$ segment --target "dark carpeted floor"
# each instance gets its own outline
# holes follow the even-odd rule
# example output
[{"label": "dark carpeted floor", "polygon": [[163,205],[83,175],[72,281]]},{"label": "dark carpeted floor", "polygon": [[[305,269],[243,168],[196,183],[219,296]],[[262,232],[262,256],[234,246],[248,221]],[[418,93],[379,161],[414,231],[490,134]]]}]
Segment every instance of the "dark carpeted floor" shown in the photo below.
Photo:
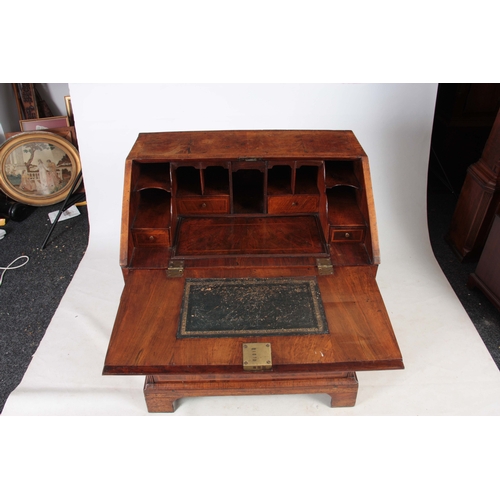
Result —
[{"label": "dark carpeted floor", "polygon": [[89,228],[86,206],[78,207],[81,215],[58,223],[44,249],[40,249],[51,226],[48,213],[59,209],[61,205],[37,208],[28,218],[20,222],[9,220],[3,228],[7,234],[0,241],[0,267],[7,267],[13,260],[22,255],[29,256],[29,263],[18,269],[6,271],[0,289],[0,413],[9,395],[19,384],[50,322],[53,315],[87,248]]},{"label": "dark carpeted floor", "polygon": [[478,288],[470,289],[466,286],[469,275],[476,270],[477,262],[460,262],[455,254],[445,239],[451,223],[459,193],[451,191],[437,178],[430,172],[429,177],[427,199],[428,224],[430,240],[435,257],[463,306],[474,324],[497,366],[500,368],[500,313]]}]

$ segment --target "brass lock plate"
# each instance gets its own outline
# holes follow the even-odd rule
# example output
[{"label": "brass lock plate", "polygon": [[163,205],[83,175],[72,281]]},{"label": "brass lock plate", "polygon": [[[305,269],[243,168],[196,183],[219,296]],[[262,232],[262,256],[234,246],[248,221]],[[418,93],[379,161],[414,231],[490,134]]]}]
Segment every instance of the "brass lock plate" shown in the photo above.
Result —
[{"label": "brass lock plate", "polygon": [[331,260],[328,258],[318,258],[317,261],[318,274],[321,275],[329,275],[333,274],[333,266]]},{"label": "brass lock plate", "polygon": [[167,272],[167,277],[181,277],[183,276],[184,266],[184,261],[182,260],[171,260],[168,267]]},{"label": "brass lock plate", "polygon": [[268,370],[272,369],[272,362],[271,343],[243,343],[243,370],[253,371]]}]

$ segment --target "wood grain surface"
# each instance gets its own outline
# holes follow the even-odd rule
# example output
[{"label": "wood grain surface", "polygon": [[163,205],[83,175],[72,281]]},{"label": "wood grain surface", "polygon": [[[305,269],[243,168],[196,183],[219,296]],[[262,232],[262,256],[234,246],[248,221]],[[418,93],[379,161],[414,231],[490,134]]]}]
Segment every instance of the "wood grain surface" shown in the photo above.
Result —
[{"label": "wood grain surface", "polygon": [[[242,371],[242,342],[272,342],[274,371],[284,366],[320,366],[337,371],[347,371],[403,368],[402,357],[380,294],[372,274],[367,267],[346,267],[337,269],[333,276],[317,276],[329,329],[329,335],[245,337],[241,338],[177,339],[176,335],[179,321],[185,278],[167,278],[165,271],[131,271],[127,279],[105,361],[104,373],[155,374],[174,372],[202,372],[216,368],[219,372]],[[262,269],[259,277],[265,277],[268,273],[266,269]],[[226,269],[226,276],[232,277],[231,269]]]},{"label": "wood grain surface", "polygon": [[[126,161],[121,232],[120,263],[126,281],[105,359],[104,374],[147,375],[144,391],[149,411],[174,411],[174,401],[185,396],[315,393],[324,392],[332,397],[332,406],[354,406],[358,387],[355,370],[403,369],[402,357],[375,277],[380,259],[375,211],[368,159],[352,131],[276,130],[177,132],[140,134]],[[244,327],[235,337],[205,337],[177,338],[186,278],[277,278],[281,277],[314,277],[318,285],[327,325],[327,333],[270,335],[266,329],[261,335],[247,335]],[[243,370],[243,343],[268,342],[272,347],[272,370],[265,372]],[[174,265],[183,271],[176,277],[166,270]]]}]

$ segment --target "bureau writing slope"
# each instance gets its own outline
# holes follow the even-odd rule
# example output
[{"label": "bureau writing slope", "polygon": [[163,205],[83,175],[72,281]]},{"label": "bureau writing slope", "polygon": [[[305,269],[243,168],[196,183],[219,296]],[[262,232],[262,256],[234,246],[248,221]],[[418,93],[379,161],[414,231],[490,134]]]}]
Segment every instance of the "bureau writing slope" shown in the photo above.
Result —
[{"label": "bureau writing slope", "polygon": [[332,406],[354,406],[358,387],[355,371],[403,369],[402,357],[375,279],[380,257],[368,160],[352,131],[220,131],[216,132],[141,133],[126,160],[120,258],[125,284],[105,360],[104,375],[145,375],[145,398],[149,412],[174,412],[174,402],[182,397],[223,395],[329,393]]}]

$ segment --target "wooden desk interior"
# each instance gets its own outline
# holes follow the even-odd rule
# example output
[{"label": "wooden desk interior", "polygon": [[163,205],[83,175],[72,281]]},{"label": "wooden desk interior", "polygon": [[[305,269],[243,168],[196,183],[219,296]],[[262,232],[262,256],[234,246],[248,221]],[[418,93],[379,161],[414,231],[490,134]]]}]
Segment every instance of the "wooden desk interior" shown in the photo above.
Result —
[{"label": "wooden desk interior", "polygon": [[282,255],[328,256],[326,243],[321,232],[318,218],[311,215],[302,216],[238,217],[210,217],[200,218],[194,217],[184,218],[180,221],[174,255],[178,257],[191,258],[214,256],[259,255],[265,256]]},{"label": "wooden desk interior", "polygon": [[[332,406],[354,406],[357,392],[356,370],[403,369],[402,357],[374,276],[380,260],[368,159],[351,131],[229,131],[225,132],[187,132],[140,134],[126,161],[120,262],[126,281],[105,361],[104,374],[125,375],[146,375],[145,396],[149,411],[174,411],[174,401],[187,396],[237,394],[280,394],[326,392],[332,396]],[[180,338],[178,334],[186,280],[307,278],[317,283],[328,327],[327,334],[281,334]],[[245,345],[270,345],[272,357],[270,369],[245,370],[243,355]]]}]

